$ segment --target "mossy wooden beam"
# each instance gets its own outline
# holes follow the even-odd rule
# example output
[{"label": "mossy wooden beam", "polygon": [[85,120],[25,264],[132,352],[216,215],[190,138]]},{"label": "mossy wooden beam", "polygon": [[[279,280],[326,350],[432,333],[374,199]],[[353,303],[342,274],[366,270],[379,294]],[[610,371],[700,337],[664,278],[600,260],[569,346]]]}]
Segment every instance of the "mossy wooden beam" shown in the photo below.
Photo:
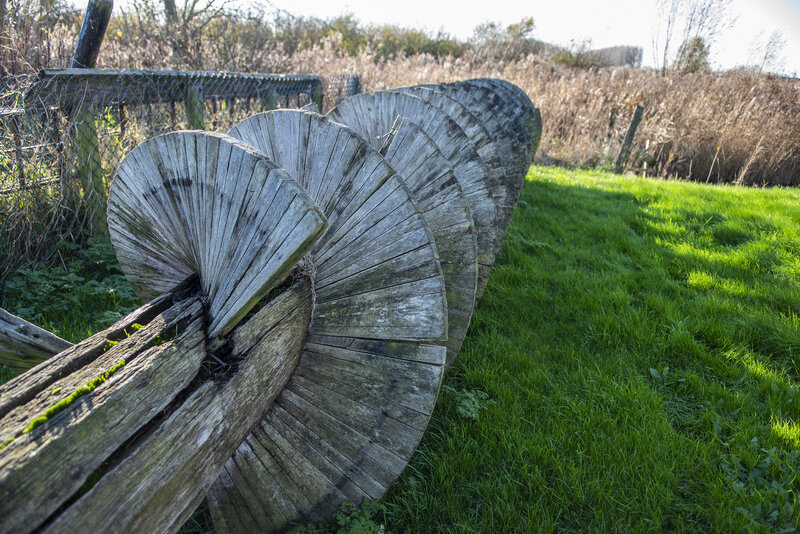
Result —
[{"label": "mossy wooden beam", "polygon": [[0,308],[0,362],[16,373],[21,373],[51,357],[57,353],[72,347],[71,343]]},{"label": "mossy wooden beam", "polygon": [[[202,499],[218,471],[286,383],[298,360],[311,317],[312,297],[309,278],[297,274],[286,289],[230,333],[212,359],[207,352],[204,309],[197,284],[187,283],[139,312],[129,316],[81,346],[60,353],[44,366],[62,370],[43,381],[25,375],[3,387],[2,394],[17,399],[4,407],[0,421],[0,532],[175,532]],[[144,319],[163,306],[169,306],[139,328],[129,321]],[[109,344],[126,331],[132,334]]]}]

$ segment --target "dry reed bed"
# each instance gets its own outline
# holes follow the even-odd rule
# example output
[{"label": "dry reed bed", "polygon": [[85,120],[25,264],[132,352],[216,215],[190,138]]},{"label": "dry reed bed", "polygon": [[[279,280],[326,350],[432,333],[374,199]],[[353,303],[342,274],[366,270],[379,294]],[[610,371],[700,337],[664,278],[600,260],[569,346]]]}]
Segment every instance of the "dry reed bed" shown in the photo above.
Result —
[{"label": "dry reed bed", "polygon": [[[617,68],[582,70],[552,63],[533,55],[516,61],[487,63],[476,60],[468,51],[459,58],[417,55],[382,61],[375,50],[363,50],[354,55],[346,54],[340,35],[329,36],[312,49],[300,50],[291,55],[282,53],[279,44],[260,42],[255,33],[213,25],[197,41],[183,63],[177,62],[162,39],[146,38],[148,31],[131,23],[131,19],[113,19],[97,66],[108,68],[178,68],[208,70],[276,71],[315,74],[327,77],[348,73],[360,75],[364,89],[370,91],[417,83],[450,81],[481,76],[503,77],[524,88],[544,116],[544,133],[539,155],[540,161],[582,166],[607,165],[615,158],[635,103],[645,105],[645,115],[637,136],[629,168],[646,174],[714,182],[730,182],[755,185],[800,185],[800,81],[741,72],[662,75],[652,71]],[[35,47],[27,38],[5,48],[6,55],[25,56],[27,51],[30,67],[64,66],[71,43],[62,27],[39,36]]]},{"label": "dry reed bed", "polygon": [[652,175],[693,179],[700,181],[741,183],[755,185],[800,185],[800,81],[740,72],[662,75],[651,71],[623,68],[582,70],[549,63],[534,56],[503,64],[487,65],[473,61],[468,54],[457,59],[420,55],[376,62],[374,55],[366,52],[353,56],[342,55],[334,38],[313,49],[299,52],[290,59],[295,71],[327,75],[344,72],[360,74],[364,90],[370,91],[417,83],[450,81],[479,76],[503,77],[522,87],[543,113],[544,131],[538,159],[582,166],[607,164],[615,158],[636,102],[645,106],[645,115],[637,134],[629,168]]}]

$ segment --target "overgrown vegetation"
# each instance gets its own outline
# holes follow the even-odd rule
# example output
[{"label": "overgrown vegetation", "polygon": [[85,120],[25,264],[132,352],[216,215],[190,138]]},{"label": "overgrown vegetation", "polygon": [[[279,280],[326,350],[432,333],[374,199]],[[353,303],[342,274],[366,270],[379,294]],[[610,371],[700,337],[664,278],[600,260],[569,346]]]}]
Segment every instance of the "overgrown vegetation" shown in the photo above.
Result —
[{"label": "overgrown vegetation", "polygon": [[117,264],[113,249],[107,238],[91,238],[84,249],[71,244],[62,244],[62,254],[71,259],[67,262],[54,267],[32,265],[21,270],[1,286],[0,306],[25,319],[39,325],[65,339],[75,343],[109,326],[137,307],[139,301]]},{"label": "overgrown vegetation", "polygon": [[[645,118],[636,137],[629,169],[666,178],[679,177],[705,182],[730,182],[755,185],[798,185],[800,176],[800,82],[760,73],[776,50],[770,45],[754,65],[719,75],[708,71],[709,27],[725,26],[719,16],[691,19],[705,21],[702,26],[675,27],[680,17],[708,4],[722,10],[725,0],[667,1],[666,24],[675,34],[672,42],[659,43],[666,71],[601,67],[610,61],[639,66],[642,50],[629,47],[592,51],[585,42],[566,49],[535,40],[535,23],[531,17],[506,27],[490,22],[477,27],[472,38],[464,43],[442,33],[435,35],[396,26],[365,26],[349,14],[327,20],[299,17],[280,11],[228,9],[215,1],[181,5],[170,22],[159,0],[137,0],[125,11],[115,12],[97,66],[107,68],[162,68],[315,74],[328,77],[349,73],[360,75],[363,88],[369,91],[425,82],[440,82],[483,76],[504,77],[523,88],[542,112],[545,124],[539,160],[581,166],[601,166],[615,158],[635,103],[645,105]],[[27,0],[15,0],[0,48],[0,62],[8,74],[29,73],[41,67],[62,67],[68,65],[80,23],[80,14],[57,3],[34,4]]]},{"label": "overgrown vegetation", "polygon": [[[384,500],[359,511],[343,507],[337,524],[298,526],[299,532],[354,532],[357,524],[362,532],[515,531],[585,531],[792,532],[800,522],[800,426],[800,192],[792,189],[756,189],[617,176],[603,172],[534,167],[525,185],[500,254],[458,359],[447,377],[429,427],[412,462]],[[51,326],[62,332],[74,329],[75,306],[93,307],[94,303],[69,296],[83,291],[75,285],[52,303],[68,302],[50,316]],[[185,532],[207,532],[211,527],[207,509],[198,511]],[[3,302],[14,313],[28,307],[30,297],[19,291]],[[109,255],[103,255],[105,266],[88,269],[114,277],[118,271]],[[124,291],[115,277],[116,295]]]},{"label": "overgrown vegetation", "polygon": [[377,501],[366,500],[358,508],[349,502],[345,502],[335,514],[335,523],[313,523],[296,526],[289,531],[290,534],[381,534],[385,532],[385,525],[378,520],[385,513],[386,509],[384,505]]}]

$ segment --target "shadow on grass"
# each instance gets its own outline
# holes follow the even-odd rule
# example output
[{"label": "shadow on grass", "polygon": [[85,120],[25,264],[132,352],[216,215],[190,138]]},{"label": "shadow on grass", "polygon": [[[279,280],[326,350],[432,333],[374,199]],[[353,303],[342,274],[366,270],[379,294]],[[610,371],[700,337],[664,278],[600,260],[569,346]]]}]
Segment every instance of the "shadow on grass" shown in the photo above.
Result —
[{"label": "shadow on grass", "polygon": [[526,183],[485,294],[473,318],[468,337],[446,383],[454,387],[486,391],[495,402],[477,422],[460,419],[448,402],[440,403],[417,456],[389,497],[389,527],[398,530],[508,531],[517,530],[610,530],[769,531],[797,524],[799,516],[794,501],[800,464],[792,451],[800,444],[794,421],[800,420],[797,359],[800,348],[798,273],[791,270],[798,239],[780,220],[762,215],[758,198],[731,209],[724,192],[710,188],[702,195],[657,181],[602,176],[583,178],[579,172],[547,170],[544,177]]}]

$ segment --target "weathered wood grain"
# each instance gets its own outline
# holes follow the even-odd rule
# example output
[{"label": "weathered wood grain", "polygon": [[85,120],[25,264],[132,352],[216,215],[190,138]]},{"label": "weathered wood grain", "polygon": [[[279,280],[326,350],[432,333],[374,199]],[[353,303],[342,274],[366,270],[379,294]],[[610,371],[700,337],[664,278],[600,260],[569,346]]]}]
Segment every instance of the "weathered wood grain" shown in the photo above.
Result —
[{"label": "weathered wood grain", "polygon": [[126,332],[131,332],[133,324],[148,324],[158,315],[164,313],[173,303],[175,293],[180,294],[185,287],[183,285],[174,291],[159,297],[135,310],[108,329],[91,336],[59,354],[59,358],[53,358],[42,363],[25,373],[14,378],[0,386],[0,417],[4,417],[8,412],[32,399],[38,394],[48,388],[61,377],[93,362],[111,342],[118,341],[127,337]]},{"label": "weathered wood grain", "polygon": [[72,344],[61,338],[0,308],[0,362],[16,373],[21,373],[62,351],[70,348]]},{"label": "weathered wood grain", "polygon": [[[40,526],[75,494],[92,474],[127,440],[169,404],[172,400],[192,379],[205,355],[203,348],[202,307],[198,299],[194,298],[175,304],[171,319],[160,313],[148,326],[136,332],[129,338],[103,350],[84,365],[64,374],[25,402],[5,413],[0,423],[3,447],[0,452],[0,532],[28,532]],[[167,335],[178,323],[185,327],[175,340],[159,345],[153,344],[156,338]],[[53,359],[69,359],[69,351],[64,351]],[[113,332],[106,331],[104,338],[112,337]],[[21,380],[16,387],[26,387]]]},{"label": "weathered wood grain", "polygon": [[146,90],[124,92],[124,104],[134,106],[182,101],[189,86],[199,87],[205,98],[219,101],[246,98],[262,98],[267,101],[276,101],[278,97],[297,95],[309,99],[323,87],[321,77],[306,75],[285,75],[196,71],[116,69],[71,69],[42,69],[38,74],[25,95],[27,100],[36,98],[42,107],[62,106],[64,95],[73,95],[86,101],[105,102],[111,105],[119,105],[120,87],[147,86]]},{"label": "weathered wood grain", "polygon": [[[408,186],[434,236],[445,281],[448,314],[447,367],[453,363],[461,345],[474,309],[477,278],[477,243],[471,214],[467,203],[450,165],[427,134],[409,120],[398,119],[386,139],[380,151]],[[358,130],[360,122],[349,116],[341,115],[342,119],[359,135],[367,138],[368,132]],[[337,277],[357,269],[358,261],[354,264],[342,262],[343,268],[337,273]],[[397,255],[396,246],[381,252],[389,257]]]},{"label": "weathered wood grain", "polygon": [[230,133],[255,146],[296,177],[326,215],[331,226],[306,259],[315,284],[315,311],[301,360],[286,387],[228,462],[209,493],[208,500],[218,532],[281,531],[292,521],[328,518],[344,499],[359,502],[365,495],[378,499],[405,467],[419,440],[435,403],[446,355],[446,347],[426,344],[447,337],[447,307],[444,282],[432,235],[409,189],[380,155],[352,131],[317,114],[297,111],[277,111],[254,116],[235,127]]},{"label": "weathered wood grain", "polygon": [[493,187],[493,198],[499,209],[503,209],[506,193],[506,171],[497,149],[489,133],[481,120],[462,104],[448,95],[444,92],[429,86],[410,86],[396,89],[394,90],[416,96],[444,112],[462,129],[469,139],[472,146],[481,158],[489,173],[489,180]]},{"label": "weathered wood grain", "polygon": [[512,156],[510,161],[512,168],[511,175],[518,176],[526,164],[528,145],[528,135],[526,123],[520,120],[519,111],[504,91],[498,92],[495,88],[464,82],[449,83],[438,86],[449,95],[463,104],[474,113],[484,118],[487,123],[487,129],[496,120],[498,127],[494,127],[489,130],[496,140],[507,139],[512,148]]},{"label": "weathered wood grain", "polygon": [[428,423],[441,380],[441,365],[444,361],[444,348],[406,343],[346,339],[339,337],[310,335],[296,371],[265,417],[225,466],[225,473],[213,485],[208,498],[218,534],[228,533],[285,530],[291,521],[327,518],[345,500],[358,503],[365,498],[378,499],[384,494],[406,465]]},{"label": "weathered wood grain", "polygon": [[523,144],[528,153],[528,157],[520,162],[520,171],[525,175],[535,152],[534,145],[535,140],[538,149],[538,140],[541,135],[541,117],[539,111],[535,108],[526,94],[517,86],[505,80],[490,78],[481,78],[455,83],[471,87],[483,87],[495,93],[507,103],[506,108],[520,125],[520,132]]},{"label": "weathered wood grain", "polygon": [[326,219],[303,189],[284,171],[251,147],[227,136],[202,132],[176,132],[154,138],[138,146],[121,163],[111,187],[108,204],[109,231],[122,269],[139,295],[147,299],[167,290],[191,274],[198,273],[209,306],[209,336],[216,337],[226,333],[293,267],[325,230]]},{"label": "weathered wood grain", "polygon": [[428,86],[446,94],[461,103],[485,123],[487,131],[496,144],[506,163],[507,175],[508,198],[504,221],[503,232],[507,226],[541,137],[542,129],[541,115],[538,109],[533,107],[527,95],[513,84],[500,80],[485,79]]},{"label": "weathered wood grain", "polygon": [[432,237],[410,191],[381,155],[350,130],[317,114],[294,110],[277,110],[250,117],[233,128],[230,134],[256,147],[292,175],[323,211],[329,223],[328,232],[311,248],[310,261],[313,266],[316,292],[314,331],[346,336],[427,341],[445,339],[447,329],[445,287]]},{"label": "weathered wood grain", "polygon": [[371,145],[380,148],[398,116],[404,117],[416,125],[429,136],[451,165],[468,203],[477,234],[478,259],[479,267],[476,297],[480,298],[487,281],[498,245],[498,214],[494,202],[492,177],[480,156],[475,150],[463,130],[444,112],[415,96],[397,92],[385,91],[372,94],[364,93],[349,98],[329,112],[328,116],[337,121],[348,123],[359,131]]},{"label": "weathered wood grain", "polygon": [[129,446],[124,455],[91,489],[48,525],[44,532],[176,532],[197,506],[226,461],[284,386],[296,364],[310,320],[312,307],[311,284],[307,277],[301,276],[290,288],[263,307],[260,311],[230,334],[231,358],[243,360],[232,376],[207,379],[189,393],[187,398],[159,424]]},{"label": "weathered wood grain", "polygon": [[489,130],[497,139],[502,138],[508,139],[512,146],[513,157],[511,161],[514,169],[513,175],[517,176],[525,163],[528,140],[527,126],[520,120],[519,111],[504,91],[499,91],[494,88],[465,81],[439,85],[441,89],[479,115],[493,117],[501,124],[501,128]]},{"label": "weathered wood grain", "polygon": [[498,96],[493,92],[483,87],[470,87],[459,84],[422,84],[418,86],[441,92],[463,105],[467,110],[478,118],[491,138],[495,145],[504,168],[507,178],[515,176],[517,171],[514,138],[518,133],[514,131],[518,126],[513,121],[512,113],[505,108]]},{"label": "weathered wood grain", "polygon": [[[0,431],[4,444],[0,452],[0,532],[175,532],[201,500],[226,461],[287,382],[298,360],[311,316],[312,300],[311,282],[306,276],[296,275],[289,287],[230,333],[223,350],[215,358],[225,358],[225,369],[208,370],[215,360],[207,360],[204,311],[198,288],[187,294],[186,287],[167,296],[170,306],[152,318],[153,307],[139,317],[152,317],[147,324],[135,328],[125,319],[101,335],[106,340],[116,337],[120,328],[132,334],[83,361],[84,365],[62,367],[69,370],[50,383],[42,383],[0,419]],[[70,357],[67,350],[54,357],[50,366]],[[15,387],[32,389],[31,383],[18,379]],[[36,414],[48,414],[36,424],[31,424]],[[87,381],[94,386],[78,395]]]},{"label": "weathered wood grain", "polygon": [[419,97],[443,111],[462,128],[476,150],[483,160],[487,168],[492,175],[492,181],[495,185],[493,191],[493,196],[499,216],[498,239],[496,254],[499,250],[504,235],[518,198],[517,180],[513,168],[507,170],[501,153],[501,149],[495,141],[493,136],[488,130],[485,121],[484,114],[477,115],[460,102],[453,98],[439,86],[421,86],[404,87],[399,90]]}]

